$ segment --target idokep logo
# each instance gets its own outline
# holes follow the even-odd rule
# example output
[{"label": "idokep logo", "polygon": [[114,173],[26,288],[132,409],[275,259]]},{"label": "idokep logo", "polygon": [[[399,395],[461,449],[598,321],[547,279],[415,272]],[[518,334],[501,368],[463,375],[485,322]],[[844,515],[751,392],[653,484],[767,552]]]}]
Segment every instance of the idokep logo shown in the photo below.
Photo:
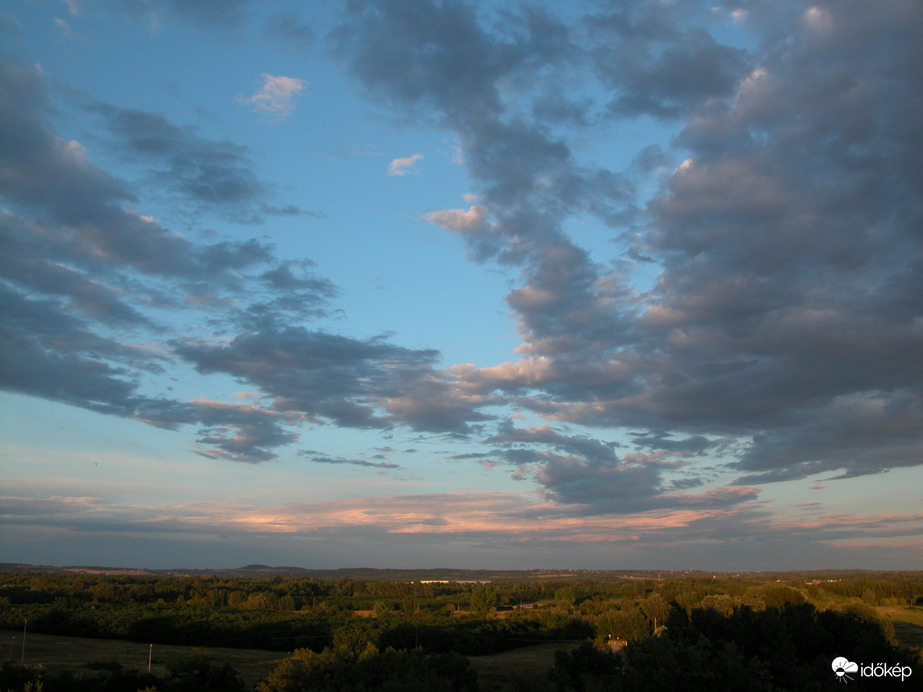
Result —
[{"label": "idokep logo", "polygon": [[850,674],[859,673],[860,677],[881,678],[899,678],[902,682],[912,674],[911,666],[891,665],[884,663],[864,664],[860,665],[843,657],[836,657],[832,663],[832,668],[839,682],[845,683],[854,678]]},{"label": "idokep logo", "polygon": [[847,673],[856,673],[858,670],[858,664],[849,661],[843,657],[836,657],[832,663],[832,667],[839,681],[844,683],[853,678]]}]

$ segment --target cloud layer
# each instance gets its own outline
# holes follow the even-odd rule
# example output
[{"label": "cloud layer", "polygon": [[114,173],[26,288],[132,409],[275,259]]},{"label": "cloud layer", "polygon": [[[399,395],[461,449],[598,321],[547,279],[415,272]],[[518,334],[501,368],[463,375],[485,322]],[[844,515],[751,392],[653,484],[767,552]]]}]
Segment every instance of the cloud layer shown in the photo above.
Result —
[{"label": "cloud layer", "polygon": [[[355,564],[355,546],[362,545],[365,558],[387,567],[406,566],[404,555],[413,555],[417,564],[428,563],[424,555],[436,556],[446,564],[460,551],[480,564],[509,569],[511,554],[526,551],[548,557],[551,564],[566,564],[567,559],[579,559],[582,564],[610,570],[613,549],[621,556],[617,569],[659,566],[663,569],[686,569],[690,564],[714,563],[721,545],[733,545],[734,558],[722,553],[720,560],[732,570],[746,568],[774,569],[797,568],[809,554],[830,567],[853,567],[857,557],[871,555],[887,563],[919,553],[921,515],[888,513],[862,514],[804,513],[781,520],[763,509],[692,508],[613,517],[577,517],[553,504],[535,502],[517,493],[439,494],[388,496],[371,499],[255,506],[251,504],[202,502],[140,505],[116,503],[95,497],[0,497],[0,514],[6,523],[15,523],[35,551],[58,543],[79,546],[100,535],[115,543],[130,537],[132,545],[157,553],[160,560],[176,560],[177,540],[165,544],[164,537],[185,536],[206,547],[219,545],[224,565],[256,554],[277,561],[287,555],[308,554],[315,564]],[[183,566],[213,567],[212,555],[199,556]],[[135,564],[148,564],[138,553]],[[772,558],[767,562],[766,551],[771,545]],[[58,527],[68,525],[64,536]]]},{"label": "cloud layer", "polygon": [[[923,95],[923,5],[909,0],[751,3],[676,8],[640,1],[558,13],[532,6],[488,8],[465,2],[354,0],[322,31],[293,8],[266,18],[263,32],[307,53],[319,44],[378,116],[405,129],[438,129],[453,138],[471,185],[467,207],[405,210],[460,239],[470,260],[513,277],[504,304],[516,323],[518,342],[505,361],[486,366],[444,362],[438,334],[428,346],[404,346],[389,334],[358,335],[316,324],[332,314],[343,289],[321,275],[309,257],[286,255],[264,237],[201,230],[248,227],[320,216],[291,203],[260,171],[255,150],[156,113],[58,89],[41,67],[4,53],[0,69],[1,381],[11,391],[185,432],[192,452],[211,458],[267,462],[287,449],[306,462],[392,473],[401,465],[337,450],[307,450],[299,437],[310,425],[406,434],[442,444],[438,457],[502,467],[537,491],[543,508],[567,508],[568,518],[602,516],[633,531],[628,515],[685,516],[701,528],[723,511],[756,525],[759,485],[824,474],[825,479],[873,474],[923,463]],[[116,2],[134,16],[181,18],[201,31],[243,32],[253,3]],[[274,121],[291,117],[307,82],[263,71],[256,91],[238,101]],[[165,382],[179,369],[229,381],[257,393],[248,403],[175,395]],[[424,153],[393,159],[381,176],[417,173]],[[174,216],[157,220],[144,207],[154,194]],[[451,519],[422,512],[418,528],[451,525]],[[22,33],[18,19],[0,14],[2,32]],[[463,532],[496,531],[471,519],[466,508]],[[657,127],[656,143],[623,134]],[[68,128],[58,109],[92,123]],[[120,165],[100,163],[104,150]]]}]

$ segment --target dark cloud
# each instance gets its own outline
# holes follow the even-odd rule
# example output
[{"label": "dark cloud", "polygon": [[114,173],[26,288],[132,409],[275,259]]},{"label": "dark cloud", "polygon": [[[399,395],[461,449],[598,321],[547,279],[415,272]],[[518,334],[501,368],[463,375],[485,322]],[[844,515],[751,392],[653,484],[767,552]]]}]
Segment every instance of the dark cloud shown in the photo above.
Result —
[{"label": "dark cloud", "polygon": [[[3,165],[0,193],[35,221],[28,230],[30,248],[36,255],[69,263],[94,272],[107,272],[127,266],[146,275],[173,278],[193,278],[208,274],[218,281],[225,271],[267,262],[271,250],[259,241],[225,242],[209,245],[194,244],[125,206],[137,200],[128,185],[93,163],[83,144],[57,136],[44,116],[49,106],[45,92],[44,76],[40,69],[5,61],[0,70],[0,105],[5,115],[0,126],[0,155]],[[33,224],[46,226],[43,232]]]},{"label": "dark cloud", "polygon": [[[180,311],[206,308],[223,329],[307,318],[321,314],[326,300],[337,293],[331,282],[313,275],[310,261],[277,261],[270,246],[255,240],[218,242],[207,245],[188,240],[126,206],[137,201],[127,183],[98,167],[82,144],[59,136],[47,121],[50,108],[42,70],[4,59],[0,73],[0,193],[9,206],[0,212],[0,272],[3,312],[0,340],[0,370],[5,389],[169,428],[199,426],[197,453],[241,461],[259,461],[274,458],[272,449],[295,441],[289,426],[300,423],[300,415],[247,405],[212,402],[179,402],[148,392],[142,384],[146,374],[161,374],[177,364],[177,353],[155,343],[174,329],[154,319],[148,309],[152,307]],[[171,161],[180,188],[214,175],[215,203],[252,205],[266,193],[265,186],[238,193],[225,184],[239,174],[243,183],[251,182],[241,150],[228,143],[212,144],[160,117],[106,107],[98,108],[142,161]],[[196,175],[185,178],[175,159],[192,156]],[[227,166],[226,172],[206,170],[210,164]]]},{"label": "dark cloud", "polygon": [[923,423],[923,409],[919,393],[897,391],[891,392],[862,393],[836,398],[803,421],[758,433],[735,468],[749,473],[740,479],[740,483],[768,482],[800,477],[811,474],[838,472],[837,476],[852,476],[885,471],[890,468],[918,465],[923,457],[923,441],[919,432]]},{"label": "dark cloud", "polygon": [[148,181],[189,203],[194,210],[213,212],[228,220],[244,223],[262,222],[267,216],[295,216],[307,213],[291,205],[273,205],[274,194],[271,186],[259,178],[247,147],[224,141],[213,141],[201,136],[194,127],[180,127],[170,122],[161,114],[119,108],[103,103],[87,103],[84,107],[104,118],[107,128],[133,160],[142,160],[149,166]]},{"label": "dark cloud", "polygon": [[634,444],[640,447],[657,450],[663,450],[688,455],[701,455],[720,445],[722,441],[713,441],[701,435],[695,435],[682,439],[673,439],[672,436],[662,431],[651,431],[643,433],[632,435]]},{"label": "dark cloud", "polygon": [[695,494],[683,491],[702,485],[698,479],[677,479],[669,483],[663,476],[666,465],[653,458],[638,458],[610,461],[548,453],[542,453],[531,462],[537,464],[533,479],[542,486],[547,497],[558,504],[579,506],[583,514],[627,514],[657,510],[724,508],[756,499],[759,490],[751,487],[719,488]]},{"label": "dark cloud", "polygon": [[615,116],[650,115],[659,118],[670,119],[691,114],[711,99],[722,99],[733,94],[748,65],[747,55],[744,50],[720,44],[702,28],[678,30],[650,4],[630,3],[614,14],[594,17],[588,23],[588,29],[599,43],[592,53],[595,65],[604,84],[616,94],[607,106]]},{"label": "dark cloud", "polygon": [[271,460],[277,456],[273,450],[278,447],[287,445],[297,440],[297,434],[282,427],[287,423],[301,422],[295,416],[248,405],[227,404],[220,402],[194,402],[187,409],[186,424],[195,423],[203,426],[196,441],[205,448],[195,449],[196,453],[211,458],[221,458],[250,463]]},{"label": "dark cloud", "polygon": [[316,36],[311,26],[303,23],[298,15],[289,11],[285,11],[274,14],[267,19],[264,34],[267,39],[272,40],[280,39],[292,42],[294,46],[303,47],[312,43]]},{"label": "dark cloud", "polygon": [[645,318],[666,343],[676,340],[669,352],[684,380],[650,390],[651,399],[672,403],[703,427],[729,423],[758,430],[740,465],[768,480],[842,468],[850,475],[920,462],[919,437],[909,431],[920,405],[923,341],[907,320],[922,313],[920,293],[908,300],[919,270],[920,171],[905,164],[907,153],[920,147],[907,136],[923,127],[913,83],[920,79],[921,38],[904,27],[923,18],[919,5],[887,2],[886,18],[861,3],[822,3],[803,8],[782,50],[768,50],[739,86],[733,102],[704,110],[687,124],[678,141],[690,152],[689,162],[671,176],[663,195],[652,204],[653,221],[648,250],[664,258],[665,268]]},{"label": "dark cloud", "polygon": [[[436,350],[402,348],[385,337],[358,339],[304,327],[337,292],[306,263],[277,261],[271,247],[258,241],[198,244],[129,209],[138,202],[131,185],[102,169],[81,145],[54,132],[46,116],[50,106],[40,69],[6,62],[0,75],[0,190],[9,204],[0,221],[4,245],[4,381],[20,391],[170,427],[199,426],[199,453],[239,460],[264,460],[295,440],[294,427],[307,420],[359,428],[407,427],[422,432],[479,437],[496,449],[452,457],[513,464],[556,502],[612,514],[673,507],[719,508],[755,497],[752,487],[684,493],[703,484],[703,474],[679,474],[674,465],[719,456],[747,484],[818,474],[855,476],[919,463],[923,456],[923,174],[919,165],[923,135],[923,5],[908,0],[748,3],[732,8],[623,3],[570,23],[534,8],[503,12],[462,2],[351,1],[330,40],[335,54],[371,97],[408,121],[452,130],[478,197],[469,210],[438,211],[426,217],[462,237],[473,260],[496,262],[521,273],[506,302],[518,321],[518,361],[487,367],[459,365],[440,371]],[[246,147],[213,140],[156,114],[93,104],[110,137],[140,160],[152,182],[184,204],[252,221],[299,210],[276,201],[272,186],[261,180]],[[191,363],[200,373],[224,374],[258,389],[269,406],[175,401],[141,393],[139,375],[169,362]],[[647,117],[671,121],[674,139],[623,153],[624,161],[581,161],[596,131]],[[145,13],[159,8],[223,30],[240,25],[246,3],[132,2]],[[144,305],[209,306],[208,334],[179,335],[145,317]],[[572,239],[571,223],[588,215],[616,242],[612,257],[597,257]],[[562,428],[569,423],[627,430],[640,454],[616,456],[612,444]],[[548,425],[517,429],[483,412],[493,406],[511,405],[544,416]],[[157,334],[171,347],[157,356],[128,348],[118,329]],[[307,43],[312,31],[290,15],[270,20],[271,33]],[[731,8],[745,30],[736,45],[725,44]],[[312,452],[320,464],[361,462]]]},{"label": "dark cloud", "polygon": [[347,59],[355,75],[371,89],[411,106],[435,107],[450,117],[460,111],[472,111],[489,117],[502,109],[495,81],[516,65],[520,65],[531,55],[537,57],[538,53],[517,42],[505,42],[484,31],[473,8],[463,3],[441,3],[427,2],[409,3],[389,2],[350,2],[347,20],[333,35],[339,54]]},{"label": "dark cloud", "polygon": [[25,297],[0,285],[4,318],[0,323],[0,381],[6,390],[50,399],[104,413],[126,416],[132,412],[136,384],[134,380],[141,369],[153,370],[159,366],[157,358],[149,358],[118,342],[96,334],[86,322],[72,315],[56,300]]},{"label": "dark cloud", "polygon": [[250,0],[118,0],[119,4],[129,12],[139,16],[156,16],[162,11],[190,22],[203,29],[218,29],[223,30],[239,28],[246,15],[246,9],[250,4]]},{"label": "dark cloud", "polygon": [[[554,21],[536,30],[523,15],[507,14],[508,32],[495,33],[488,17],[457,3],[417,3],[411,11],[394,4],[358,4],[353,20],[337,34],[341,56],[372,93],[418,117],[434,120],[455,131],[479,193],[478,208],[428,217],[467,240],[473,258],[520,266],[523,282],[506,299],[519,321],[522,361],[456,372],[461,388],[482,395],[497,392],[548,418],[589,425],[637,427],[648,431],[636,443],[669,452],[700,455],[707,452],[735,453],[746,480],[793,477],[840,468],[849,476],[920,462],[915,412],[921,408],[921,243],[923,186],[918,161],[923,134],[920,97],[923,43],[913,28],[923,19],[921,5],[897,0],[874,7],[860,2],[751,4],[734,16],[753,32],[747,47],[724,45],[708,30],[724,10],[662,12],[639,2],[589,18],[583,38]],[[567,97],[550,102],[542,88],[520,90],[512,100],[500,86],[556,70],[591,70],[612,92],[606,106],[614,119],[644,115],[677,120],[681,128],[671,150],[640,150],[630,169],[647,174],[681,160],[640,215],[630,205],[635,192],[623,173],[579,165],[561,125]],[[639,294],[618,267],[599,265],[563,231],[567,218],[586,211],[615,226],[632,225],[625,257],[661,267],[653,289]],[[561,501],[579,495],[565,489],[607,471],[587,464],[547,464],[545,474]],[[395,35],[406,39],[382,61],[373,59]],[[542,56],[533,55],[535,37],[555,35]],[[467,75],[474,55],[480,56],[476,80]],[[643,478],[642,472],[622,470],[626,479]],[[594,109],[584,103],[571,121]],[[508,449],[526,459],[528,449]]]},{"label": "dark cloud", "polygon": [[[387,462],[373,462],[361,459],[355,459],[339,457],[334,458],[317,454],[316,452],[302,451],[300,453],[313,463],[336,464],[342,464],[384,469],[396,469],[401,468],[399,465]],[[376,455],[377,458],[382,455]]]},{"label": "dark cloud", "polygon": [[403,422],[416,430],[468,432],[470,422],[485,420],[486,416],[475,412],[469,400],[452,390],[449,380],[432,366],[438,356],[437,351],[409,349],[394,345],[379,337],[363,340],[295,327],[239,335],[226,345],[178,341],[173,346],[176,353],[196,366],[200,373],[226,373],[269,394],[279,410],[292,411],[347,427],[385,428]]},{"label": "dark cloud", "polygon": [[[398,2],[371,3],[354,2],[347,22],[332,34],[338,53],[371,93],[429,120],[433,118],[453,129],[460,139],[465,162],[476,180],[482,184],[484,197],[502,208],[514,207],[523,202],[540,202],[539,206],[586,208],[600,212],[625,201],[625,183],[606,169],[584,170],[577,165],[567,144],[542,123],[531,118],[532,103],[519,104],[503,98],[504,83],[529,84],[541,74],[543,81],[559,77],[577,51],[569,30],[560,20],[536,10],[524,9],[521,14],[505,13],[501,18],[480,17],[474,9],[462,3],[421,2],[410,5]],[[553,98],[560,108],[562,98],[541,94],[534,109],[540,113]],[[505,239],[500,225],[500,247],[510,247],[510,236],[523,229],[509,230]]]},{"label": "dark cloud", "polygon": [[[639,435],[643,445],[658,450],[652,454],[629,453],[620,458],[614,452],[615,445],[585,436],[566,435],[547,425],[528,428],[516,428],[508,423],[501,426],[501,431],[483,442],[501,448],[494,452],[457,455],[452,459],[477,459],[487,463],[503,463],[518,467],[512,478],[519,480],[530,479],[538,484],[547,498],[560,505],[572,505],[580,514],[627,514],[657,510],[680,509],[709,509],[730,506],[756,498],[758,492],[755,488],[713,489],[696,495],[686,491],[703,486],[702,470],[693,470],[679,455],[689,453],[700,454],[715,444],[704,439],[670,440],[665,434]],[[545,445],[555,451],[543,451]]]},{"label": "dark cloud", "polygon": [[[569,29],[556,19],[528,12],[503,15],[502,31],[465,4],[422,2],[409,7],[403,3],[356,3],[348,22],[335,33],[340,55],[372,93],[422,118],[433,119],[454,130],[461,144],[462,157],[479,188],[479,199],[489,213],[489,222],[472,223],[471,213],[431,214],[429,218],[464,237],[476,261],[492,259],[522,268],[524,284],[506,298],[512,309],[521,317],[520,332],[527,343],[542,342],[545,348],[567,353],[586,345],[577,334],[603,324],[599,313],[605,302],[623,291],[616,281],[605,287],[606,298],[598,300],[599,270],[586,251],[572,243],[561,226],[567,216],[586,211],[611,223],[631,213],[631,186],[624,177],[607,169],[579,166],[565,140],[537,118],[543,108],[533,108],[527,96],[522,103],[503,97],[505,83],[526,84],[538,77],[573,79],[566,69],[576,53]],[[548,101],[544,92],[538,96],[539,107]],[[392,46],[397,35],[403,37],[398,46]]]},{"label": "dark cloud", "polygon": [[615,461],[616,457],[611,444],[604,444],[598,440],[587,437],[570,436],[559,433],[550,426],[541,426],[529,428],[517,428],[507,425],[499,433],[485,440],[490,444],[502,444],[511,445],[519,443],[528,445],[545,444],[562,451],[578,454],[589,460],[600,462]]}]

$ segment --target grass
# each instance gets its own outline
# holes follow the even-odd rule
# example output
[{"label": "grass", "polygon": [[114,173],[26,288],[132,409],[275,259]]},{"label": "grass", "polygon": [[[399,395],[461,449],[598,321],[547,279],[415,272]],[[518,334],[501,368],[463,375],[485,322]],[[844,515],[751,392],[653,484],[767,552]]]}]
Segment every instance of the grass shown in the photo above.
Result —
[{"label": "grass", "polygon": [[[149,651],[152,655],[151,673],[161,676],[168,674],[166,664],[181,661],[190,657],[195,647],[155,644],[152,648],[147,644],[118,640],[96,639],[40,634],[27,632],[23,658],[22,631],[0,630],[0,661],[12,661],[18,663],[23,660],[26,665],[41,665],[50,670],[68,670],[76,673],[87,672],[87,663],[116,661],[126,669],[147,670]],[[220,666],[227,663],[234,667],[248,686],[253,687],[257,681],[265,679],[267,675],[286,655],[279,652],[259,650],[220,648],[207,648],[213,664]]]},{"label": "grass", "polygon": [[[78,674],[89,670],[87,663],[116,661],[126,669],[147,670],[149,651],[152,655],[151,672],[159,676],[168,675],[167,664],[189,659],[196,647],[154,644],[152,648],[147,644],[119,640],[97,639],[41,634],[27,632],[24,658],[22,643],[23,631],[0,630],[0,661],[23,662],[32,666],[40,664],[48,670],[61,671],[66,670]],[[568,650],[578,645],[572,642],[549,642],[493,655],[468,657],[478,674],[480,689],[484,692],[498,692],[541,687],[529,681],[543,681],[547,670],[553,666],[555,654],[558,650]],[[207,648],[213,664],[220,665],[227,663],[235,668],[249,688],[267,677],[268,673],[287,657],[285,653],[260,650],[222,648]]]},{"label": "grass", "polygon": [[915,606],[902,606],[900,607],[877,607],[879,614],[887,618],[893,623],[896,637],[900,646],[909,649],[923,649],[923,607]]},{"label": "grass", "polygon": [[480,691],[485,692],[504,692],[516,690],[541,688],[540,684],[529,684],[533,681],[544,681],[546,672],[554,665],[556,652],[560,650],[569,650],[575,648],[580,643],[566,642],[551,642],[526,647],[491,655],[469,657],[473,667],[477,671]]}]

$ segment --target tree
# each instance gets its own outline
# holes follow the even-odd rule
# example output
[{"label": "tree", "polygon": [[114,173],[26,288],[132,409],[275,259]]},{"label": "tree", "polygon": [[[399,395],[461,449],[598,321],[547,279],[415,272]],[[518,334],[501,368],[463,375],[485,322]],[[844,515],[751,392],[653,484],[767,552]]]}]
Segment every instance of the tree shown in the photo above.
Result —
[{"label": "tree", "polygon": [[571,651],[557,651],[555,655],[555,664],[546,677],[561,691],[570,690],[582,692],[587,689],[616,689],[613,684],[621,665],[621,659],[610,651],[600,649],[585,641],[580,647]]},{"label": "tree", "polygon": [[572,607],[576,601],[576,592],[573,587],[567,586],[566,587],[562,587],[556,590],[554,596],[555,602],[559,605],[568,608]]},{"label": "tree", "polygon": [[472,588],[470,600],[470,609],[480,612],[486,612],[500,605],[500,596],[496,589],[489,585],[480,585]]},{"label": "tree", "polygon": [[647,617],[652,623],[654,632],[656,633],[657,628],[664,625],[669,614],[670,608],[669,606],[660,595],[655,593],[646,600],[641,602],[640,606]]},{"label": "tree", "polygon": [[359,656],[327,650],[319,654],[305,650],[296,650],[294,658],[284,661],[262,682],[256,686],[257,692],[363,692],[369,690],[381,690],[407,692],[474,692],[477,688],[476,674],[465,657],[455,654],[428,654],[419,650],[378,652],[372,646]]}]

